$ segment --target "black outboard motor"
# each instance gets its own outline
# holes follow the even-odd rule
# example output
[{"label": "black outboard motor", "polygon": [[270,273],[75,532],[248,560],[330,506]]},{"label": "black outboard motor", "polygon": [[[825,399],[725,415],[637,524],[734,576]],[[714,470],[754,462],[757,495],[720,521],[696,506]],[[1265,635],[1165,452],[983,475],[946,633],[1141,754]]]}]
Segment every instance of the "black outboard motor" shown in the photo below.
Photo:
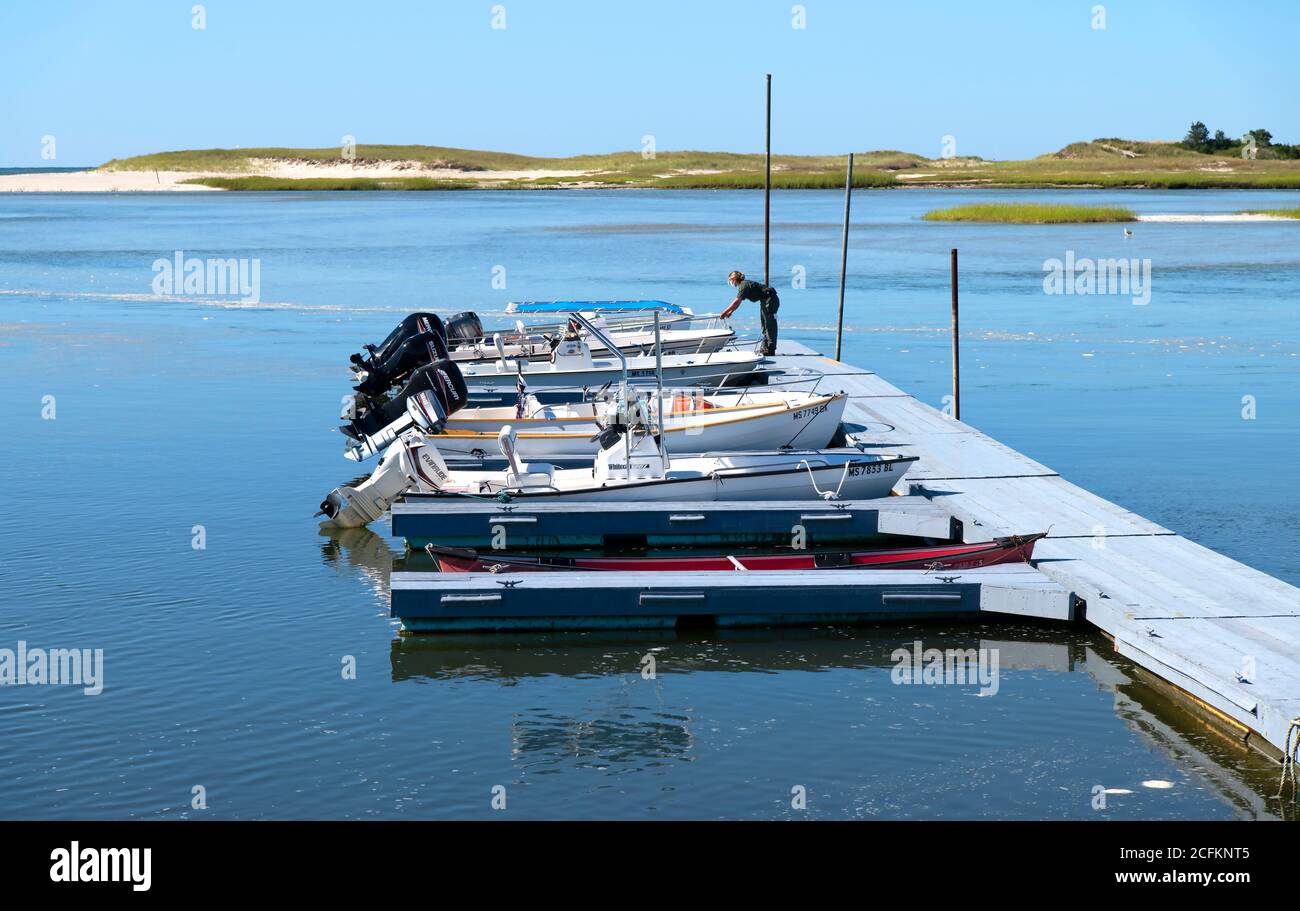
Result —
[{"label": "black outboard motor", "polygon": [[453,361],[444,357],[415,371],[400,392],[389,401],[352,422],[352,430],[371,437],[407,413],[407,403],[410,398],[426,391],[430,392],[442,410],[443,420],[463,408],[468,400],[468,389],[466,381],[457,364]]},{"label": "black outboard motor", "polygon": [[370,366],[365,379],[354,388],[366,396],[375,396],[381,394],[391,386],[401,381],[418,368],[449,356],[440,321],[436,328],[410,336],[385,359],[375,358]]},{"label": "black outboard motor", "polygon": [[449,318],[446,324],[446,338],[449,345],[454,346],[458,344],[472,344],[485,338],[482,323],[477,314],[471,311],[456,314]]},{"label": "black outboard motor", "polygon": [[[408,315],[378,346],[370,345],[365,346],[371,357],[371,361],[378,363],[389,359],[406,342],[414,336],[432,331],[446,341],[446,329],[441,319],[435,314],[427,312],[418,312]],[[352,361],[356,364],[362,364],[363,360],[354,354]]]}]

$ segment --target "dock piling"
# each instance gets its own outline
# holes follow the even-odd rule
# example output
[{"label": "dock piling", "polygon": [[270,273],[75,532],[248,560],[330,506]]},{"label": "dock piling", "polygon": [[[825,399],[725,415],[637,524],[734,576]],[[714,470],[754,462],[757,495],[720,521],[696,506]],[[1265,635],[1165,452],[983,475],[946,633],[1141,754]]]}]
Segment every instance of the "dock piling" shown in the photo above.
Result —
[{"label": "dock piling", "polygon": [[766,115],[765,138],[765,169],[764,192],[764,246],[763,263],[764,285],[770,285],[769,263],[770,237],[771,147],[771,74],[766,74]]},{"label": "dock piling", "polygon": [[961,420],[960,403],[959,355],[958,254],[957,248],[952,248],[950,256],[951,286],[951,335],[952,357],[952,393],[953,417],[957,420]]},{"label": "dock piling", "polygon": [[842,334],[846,277],[848,240],[850,221],[851,193],[852,189],[854,155],[851,151],[848,156],[846,178],[841,260],[841,271],[839,287],[839,299],[835,354],[835,360],[841,360]]}]

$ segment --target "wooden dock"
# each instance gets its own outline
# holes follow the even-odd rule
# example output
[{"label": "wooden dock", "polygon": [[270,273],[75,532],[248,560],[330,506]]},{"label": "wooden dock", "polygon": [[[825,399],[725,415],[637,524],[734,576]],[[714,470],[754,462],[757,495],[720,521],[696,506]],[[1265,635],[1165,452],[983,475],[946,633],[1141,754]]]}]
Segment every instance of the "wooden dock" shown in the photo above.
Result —
[{"label": "wooden dock", "polygon": [[960,522],[964,541],[1051,530],[1034,552],[1037,568],[1079,599],[1082,616],[1111,637],[1118,652],[1189,695],[1205,713],[1256,746],[1284,750],[1289,731],[1300,726],[1300,589],[1200,546],[1172,531],[1066,481],[1051,469],[923,403],[872,372],[829,359],[804,346],[786,342],[773,364],[791,372],[806,368],[828,373],[818,391],[843,390],[851,395],[844,421],[867,426],[867,436],[888,451],[921,456],[895,492],[925,497]]}]

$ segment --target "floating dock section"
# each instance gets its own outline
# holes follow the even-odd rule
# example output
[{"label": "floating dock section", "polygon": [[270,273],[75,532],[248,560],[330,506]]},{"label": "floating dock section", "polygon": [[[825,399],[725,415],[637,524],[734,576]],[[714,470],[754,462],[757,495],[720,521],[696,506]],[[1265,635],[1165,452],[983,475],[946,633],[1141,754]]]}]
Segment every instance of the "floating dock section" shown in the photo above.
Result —
[{"label": "floating dock section", "polygon": [[483,631],[509,629],[578,629],[620,626],[647,628],[683,626],[695,621],[712,626],[799,625],[812,623],[935,618],[991,612],[1069,619],[1072,603],[1066,589],[1025,564],[962,571],[878,570],[838,570],[689,573],[560,571],[514,574],[407,572],[392,576],[392,607],[409,631]]},{"label": "floating dock section", "polygon": [[921,496],[886,498],[872,501],[710,502],[657,503],[617,502],[570,504],[518,501],[511,503],[474,499],[414,498],[392,505],[392,532],[416,548],[430,542],[460,547],[559,547],[712,543],[729,544],[772,542],[788,545],[793,535],[800,532],[809,544],[868,539],[878,535],[949,539],[956,530],[950,513]]}]

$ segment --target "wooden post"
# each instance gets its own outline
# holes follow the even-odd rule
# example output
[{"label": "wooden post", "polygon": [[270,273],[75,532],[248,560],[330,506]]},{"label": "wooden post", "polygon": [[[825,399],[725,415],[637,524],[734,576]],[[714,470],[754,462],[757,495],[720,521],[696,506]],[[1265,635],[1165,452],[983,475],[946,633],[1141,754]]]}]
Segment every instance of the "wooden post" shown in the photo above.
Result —
[{"label": "wooden post", "polygon": [[951,251],[951,329],[952,363],[953,415],[956,420],[961,420],[960,405],[959,352],[958,257],[958,250],[954,247]]},{"label": "wooden post", "polygon": [[845,192],[844,214],[842,240],[842,250],[841,273],[839,287],[839,300],[835,355],[835,360],[840,360],[841,356],[845,290],[846,280],[847,254],[850,219],[851,193],[852,187],[854,154],[850,153],[848,157]]},{"label": "wooden post", "polygon": [[765,169],[764,192],[764,250],[763,254],[764,284],[770,285],[769,266],[770,210],[771,170],[771,74],[766,74],[766,115],[765,138]]}]

